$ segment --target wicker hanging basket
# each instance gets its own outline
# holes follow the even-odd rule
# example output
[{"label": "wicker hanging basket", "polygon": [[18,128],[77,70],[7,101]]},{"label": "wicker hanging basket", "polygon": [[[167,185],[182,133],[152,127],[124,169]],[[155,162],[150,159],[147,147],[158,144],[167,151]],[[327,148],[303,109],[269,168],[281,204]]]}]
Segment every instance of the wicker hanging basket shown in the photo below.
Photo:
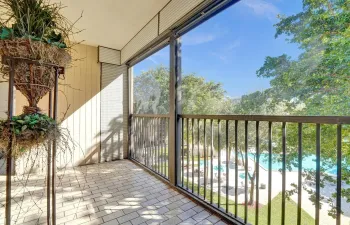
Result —
[{"label": "wicker hanging basket", "polygon": [[[17,90],[18,90],[27,98],[29,105],[24,107],[23,112],[26,114],[37,113],[41,110],[37,106],[38,102],[54,87],[56,73],[55,69],[55,65],[58,66],[63,67],[69,64],[71,60],[71,56],[66,50],[38,41],[32,41],[28,39],[13,39],[11,40],[0,40],[0,55],[3,56],[18,58],[33,60],[37,61],[39,63],[33,64],[26,61],[18,61],[13,65],[15,73],[14,74],[14,84]],[[2,70],[3,75],[8,78],[9,76],[10,69],[8,65],[3,65]]]},{"label": "wicker hanging basket", "polygon": [[[14,86],[25,96],[28,101],[29,105],[23,108],[23,114],[12,118],[11,120],[0,121],[0,152],[5,156],[9,154],[8,149],[8,144],[12,142],[12,151],[11,155],[16,157],[20,156],[29,149],[37,146],[49,139],[55,139],[60,135],[58,126],[56,121],[41,113],[37,103],[55,86],[56,71],[59,67],[63,67],[69,64],[72,59],[68,51],[42,42],[19,38],[8,40],[0,40],[0,54],[3,58],[3,63],[1,67],[1,72],[6,80],[9,78],[11,69],[14,71]],[[8,58],[12,58],[12,63],[9,63]]]}]

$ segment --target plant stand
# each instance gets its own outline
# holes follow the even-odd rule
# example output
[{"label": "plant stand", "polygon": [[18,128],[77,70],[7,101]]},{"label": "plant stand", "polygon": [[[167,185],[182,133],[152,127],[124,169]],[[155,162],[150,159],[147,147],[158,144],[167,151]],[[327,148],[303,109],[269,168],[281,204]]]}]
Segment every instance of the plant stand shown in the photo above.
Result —
[{"label": "plant stand", "polygon": [[[8,113],[8,120],[10,121],[13,116],[13,105],[14,101],[13,97],[14,91],[14,81],[15,67],[17,63],[22,62],[35,65],[40,65],[49,66],[55,69],[55,81],[53,90],[49,91],[49,109],[48,116],[57,121],[58,90],[58,79],[60,75],[64,73],[64,68],[60,66],[52,64],[47,63],[43,63],[34,60],[23,58],[3,56],[2,59],[2,64],[9,66],[10,70],[9,76]],[[54,139],[49,145],[47,160],[47,224],[56,224],[56,155],[56,142]],[[10,140],[8,144],[8,149],[7,149],[9,153],[6,159],[6,195],[5,218],[5,225],[11,225],[11,177],[14,172],[13,168],[12,146],[12,142],[13,138],[11,134]]]}]

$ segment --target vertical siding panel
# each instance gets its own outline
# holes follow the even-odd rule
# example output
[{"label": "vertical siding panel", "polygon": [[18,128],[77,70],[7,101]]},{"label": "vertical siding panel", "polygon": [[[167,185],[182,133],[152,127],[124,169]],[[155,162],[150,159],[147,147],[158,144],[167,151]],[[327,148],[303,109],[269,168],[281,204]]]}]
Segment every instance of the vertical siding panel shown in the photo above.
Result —
[{"label": "vertical siding panel", "polygon": [[[73,95],[72,108],[74,112],[73,113],[73,128],[72,133],[74,141],[76,141],[81,146],[79,134],[79,112],[76,108],[76,107],[79,103],[79,94],[77,90],[73,90]],[[72,83],[73,87],[78,87],[83,88],[81,85],[77,86],[80,82],[79,76],[81,65],[81,58],[80,56],[81,48],[79,45],[77,48],[77,55],[76,59],[80,59],[74,63],[74,67],[73,78]],[[79,159],[79,152],[77,151],[75,153],[74,151],[72,158],[74,163],[78,157]]]},{"label": "vertical siding panel", "polygon": [[92,124],[94,120],[92,116],[92,75],[92,70],[91,72],[92,64],[92,56],[93,52],[92,47],[87,47],[87,49],[86,54],[87,52],[86,59],[87,62],[86,67],[86,87],[85,98],[89,100],[86,102],[86,106],[85,115],[86,116],[85,121],[86,126],[85,129],[85,137],[86,149],[86,153],[89,157],[87,163],[94,163],[93,157],[91,156],[90,158],[89,154],[93,151],[92,136]]},{"label": "vertical siding panel", "polygon": [[[96,95],[96,106],[97,104],[96,111],[96,118],[99,118],[97,119],[96,120],[96,144],[98,151],[99,156],[101,156],[101,90],[101,65],[102,64],[98,63],[98,68],[96,67],[94,67],[96,71],[95,70],[95,74],[99,74],[100,75],[96,77],[96,87],[98,91]],[[98,158],[98,159],[100,163],[101,157]]]},{"label": "vertical siding panel", "polygon": [[90,81],[91,90],[90,94],[91,98],[90,102],[91,106],[90,115],[91,120],[90,123],[90,139],[91,141],[89,149],[90,149],[90,152],[94,152],[93,158],[90,160],[94,163],[98,163],[97,158],[98,153],[96,143],[96,95],[93,93],[96,93],[96,87],[95,78],[93,75],[94,72],[93,67],[93,63],[97,60],[93,58],[95,54],[95,50],[94,48],[90,48],[88,59],[89,59],[90,71],[90,77],[91,83]]},{"label": "vertical siding panel", "polygon": [[86,78],[87,57],[87,46],[82,46],[83,48],[80,52],[80,56],[82,60],[82,62],[79,73],[79,81],[81,86],[83,87],[81,91],[79,91],[79,105],[76,106],[78,111],[79,111],[79,142],[81,146],[82,150],[83,151],[79,151],[78,158],[79,159],[83,158],[86,153],[87,153],[86,144],[86,116],[87,104],[88,100],[86,98],[86,93],[88,90],[87,86],[86,88],[86,84],[87,76]]},{"label": "vertical siding panel", "polygon": [[97,48],[94,48],[94,56],[92,59],[94,64],[96,62],[98,66],[94,66],[92,67],[92,71],[93,75],[98,74],[98,76],[93,76],[92,80],[94,81],[92,96],[93,96],[93,101],[94,105],[92,109],[93,114],[92,118],[95,118],[92,124],[93,126],[93,142],[94,150],[96,153],[94,157],[95,157],[95,162],[97,163],[99,162],[100,148],[100,113],[99,115],[100,109],[100,103],[99,99],[100,93],[100,63],[97,63],[98,50]]},{"label": "vertical siding panel", "polygon": [[[59,100],[59,107],[62,108],[61,114],[67,113],[66,117],[64,118],[63,118],[66,124],[66,127],[72,137],[74,137],[74,123],[73,116],[74,108],[73,110],[74,96],[74,92],[73,87],[75,87],[73,81],[74,81],[76,62],[73,63],[70,68],[66,68],[65,75],[65,80],[64,82],[67,86],[64,87],[64,92]],[[63,165],[68,164],[70,167],[72,164],[73,157],[69,157],[67,156],[71,153],[66,153],[61,156],[62,161],[60,166],[65,166]],[[72,50],[73,54],[73,58],[77,58],[77,52]],[[62,114],[61,117],[63,116]]]}]

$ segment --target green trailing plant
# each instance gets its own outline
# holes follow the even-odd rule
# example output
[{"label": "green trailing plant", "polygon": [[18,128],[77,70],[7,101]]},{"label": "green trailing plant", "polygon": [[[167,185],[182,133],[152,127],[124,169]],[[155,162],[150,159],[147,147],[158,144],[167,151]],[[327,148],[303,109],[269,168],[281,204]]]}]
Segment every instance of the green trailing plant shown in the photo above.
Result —
[{"label": "green trailing plant", "polygon": [[14,150],[12,155],[19,156],[27,150],[36,145],[50,138],[59,135],[60,133],[55,120],[44,114],[23,114],[21,115],[12,117],[11,121],[5,120],[0,122],[0,133],[1,137],[0,143],[0,147],[4,149],[8,148],[9,141],[11,138],[14,140],[12,148]]},{"label": "green trailing plant", "polygon": [[[12,131],[17,135],[22,135],[29,130],[34,131],[38,131],[38,133],[42,136],[44,135],[44,131],[45,133],[50,127],[55,126],[56,126],[56,121],[46,115],[42,114],[30,114],[28,115],[24,115],[16,116],[12,117],[12,119],[10,123]],[[0,123],[0,129],[2,129],[1,125],[7,125],[3,123]]]}]

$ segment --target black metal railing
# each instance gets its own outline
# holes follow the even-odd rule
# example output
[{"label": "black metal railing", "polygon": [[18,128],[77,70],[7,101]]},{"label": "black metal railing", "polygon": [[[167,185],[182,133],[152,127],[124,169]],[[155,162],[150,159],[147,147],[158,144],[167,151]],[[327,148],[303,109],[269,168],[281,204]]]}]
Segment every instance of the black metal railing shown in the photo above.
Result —
[{"label": "black metal railing", "polygon": [[[328,213],[320,215],[321,205],[321,189],[326,181],[327,173],[324,169],[321,161],[330,158],[329,154],[333,154],[336,171],[333,175],[335,182],[334,212],[335,224],[341,224],[341,203],[342,171],[349,168],[342,167],[342,145],[347,139],[343,134],[349,134],[350,117],[314,117],[284,116],[229,116],[179,115],[178,121],[181,125],[180,158],[179,169],[181,178],[177,185],[183,190],[231,218],[239,224],[276,224],[276,215],[279,214],[278,224],[286,224],[286,217],[293,212],[286,211],[289,198],[296,195],[295,213],[294,217],[297,224],[306,224],[303,220],[302,194],[309,194],[315,206],[312,224],[320,224],[320,217]],[[314,159],[314,170],[305,168],[303,161],[306,157]],[[273,212],[272,204],[279,204],[280,213]],[[297,175],[293,184],[288,176],[290,172]],[[279,203],[273,202],[273,197],[276,197],[276,189],[280,196]],[[323,144],[334,151],[324,151]],[[261,205],[266,205],[265,212],[261,213]],[[263,203],[259,202],[261,197],[265,198]],[[264,196],[259,194],[264,191]],[[325,135],[320,134],[324,131]]]},{"label": "black metal railing", "polygon": [[168,145],[169,115],[141,115],[133,114],[131,120],[131,146],[130,157],[168,180],[168,170],[169,164]]}]

